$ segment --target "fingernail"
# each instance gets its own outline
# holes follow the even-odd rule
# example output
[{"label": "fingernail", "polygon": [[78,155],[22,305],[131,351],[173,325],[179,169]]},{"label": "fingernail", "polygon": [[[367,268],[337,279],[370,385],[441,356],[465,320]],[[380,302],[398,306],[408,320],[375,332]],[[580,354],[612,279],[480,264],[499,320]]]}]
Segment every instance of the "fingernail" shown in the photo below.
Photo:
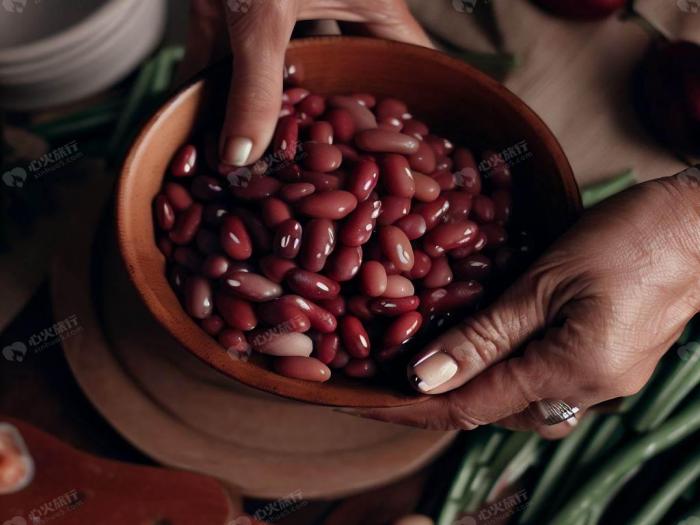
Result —
[{"label": "fingernail", "polygon": [[251,152],[253,144],[252,140],[245,137],[229,137],[226,141],[222,152],[221,159],[225,164],[237,166],[243,166],[246,164]]},{"label": "fingernail", "polygon": [[442,385],[452,378],[457,373],[458,365],[456,361],[448,354],[442,351],[437,350],[417,360],[409,369],[409,377],[414,387],[423,392],[428,392]]}]

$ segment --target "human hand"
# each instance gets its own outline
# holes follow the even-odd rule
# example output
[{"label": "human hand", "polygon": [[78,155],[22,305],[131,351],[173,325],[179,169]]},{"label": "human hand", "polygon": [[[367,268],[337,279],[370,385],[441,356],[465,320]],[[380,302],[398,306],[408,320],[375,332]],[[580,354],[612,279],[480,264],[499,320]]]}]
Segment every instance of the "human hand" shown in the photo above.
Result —
[{"label": "human hand", "polygon": [[431,47],[430,40],[408,10],[403,0],[191,0],[190,22],[186,55],[182,75],[191,75],[225,54],[226,48],[233,53],[234,69],[220,141],[220,156],[223,163],[238,166],[250,164],[261,157],[271,140],[281,107],[283,72],[285,53],[295,23],[299,20],[330,19],[358,24],[365,33],[378,37]]},{"label": "human hand", "polygon": [[419,405],[395,408],[353,411],[356,415],[434,429],[469,429],[492,423],[518,430],[533,429],[548,437],[561,437],[571,429],[566,423],[548,427],[527,408],[540,400],[561,400],[584,409],[607,400],[634,394],[644,386],[662,355],[679,336],[685,324],[700,308],[700,190],[686,178],[676,176],[639,185],[590,210],[496,302],[438,338],[419,354],[408,370],[409,378],[419,391],[437,396]]}]

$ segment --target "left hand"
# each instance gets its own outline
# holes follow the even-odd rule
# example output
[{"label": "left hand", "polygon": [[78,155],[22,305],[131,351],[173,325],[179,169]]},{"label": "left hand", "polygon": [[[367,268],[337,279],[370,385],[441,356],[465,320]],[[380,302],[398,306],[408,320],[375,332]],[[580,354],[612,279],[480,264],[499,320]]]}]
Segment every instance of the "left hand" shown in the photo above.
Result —
[{"label": "left hand", "polygon": [[[435,429],[470,429],[492,423],[516,430],[532,429],[548,437],[561,437],[572,429],[565,423],[548,427],[527,408],[539,400],[561,400],[584,409],[610,399],[634,394],[644,386],[661,357],[678,337],[686,323],[700,308],[700,192],[695,181],[674,177],[638,185],[590,210],[496,302],[438,338],[420,353],[407,373],[418,390],[436,397],[421,404],[397,408],[351,411],[365,417]],[[515,352],[524,345],[521,355]]]}]

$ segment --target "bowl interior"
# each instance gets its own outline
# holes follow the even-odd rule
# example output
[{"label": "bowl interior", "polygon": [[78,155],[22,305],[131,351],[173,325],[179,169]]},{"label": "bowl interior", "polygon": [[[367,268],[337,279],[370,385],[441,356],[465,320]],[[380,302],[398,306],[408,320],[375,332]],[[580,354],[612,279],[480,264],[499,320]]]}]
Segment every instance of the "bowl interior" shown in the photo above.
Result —
[{"label": "bowl interior", "polygon": [[[514,196],[518,219],[532,234],[536,251],[543,249],[571,223],[580,210],[580,197],[571,169],[557,141],[538,117],[520,100],[499,84],[461,62],[434,51],[403,44],[365,38],[325,37],[295,41],[290,45],[288,56],[302,63],[305,71],[304,87],[323,94],[365,92],[401,98],[406,101],[414,115],[457,142],[479,149],[520,152],[511,161],[517,191]],[[327,384],[317,384],[283,377],[252,362],[231,359],[215,340],[198,327],[182,308],[165,275],[165,261],[155,244],[151,202],[160,189],[165,171],[175,150],[200,130],[219,120],[224,110],[228,71],[225,66],[219,66],[172,98],[148,123],[132,147],[121,174],[117,202],[117,229],[120,248],[128,271],[139,293],[152,313],[180,343],[197,356],[222,372],[250,386],[299,400],[338,406],[396,406],[419,402],[425,398],[400,387],[365,383],[334,376]]]}]

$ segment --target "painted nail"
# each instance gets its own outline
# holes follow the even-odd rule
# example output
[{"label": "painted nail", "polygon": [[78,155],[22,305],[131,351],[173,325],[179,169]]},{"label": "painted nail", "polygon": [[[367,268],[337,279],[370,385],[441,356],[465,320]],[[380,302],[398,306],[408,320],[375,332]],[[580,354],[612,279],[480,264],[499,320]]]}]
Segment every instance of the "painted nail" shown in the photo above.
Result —
[{"label": "painted nail", "polygon": [[244,137],[229,137],[226,141],[222,154],[222,161],[227,164],[237,166],[243,166],[246,164],[251,152],[253,144],[251,139]]},{"label": "painted nail", "polygon": [[437,350],[417,360],[409,369],[409,377],[414,387],[423,392],[428,392],[442,385],[452,378],[458,372],[458,363],[448,354],[438,350]]}]

